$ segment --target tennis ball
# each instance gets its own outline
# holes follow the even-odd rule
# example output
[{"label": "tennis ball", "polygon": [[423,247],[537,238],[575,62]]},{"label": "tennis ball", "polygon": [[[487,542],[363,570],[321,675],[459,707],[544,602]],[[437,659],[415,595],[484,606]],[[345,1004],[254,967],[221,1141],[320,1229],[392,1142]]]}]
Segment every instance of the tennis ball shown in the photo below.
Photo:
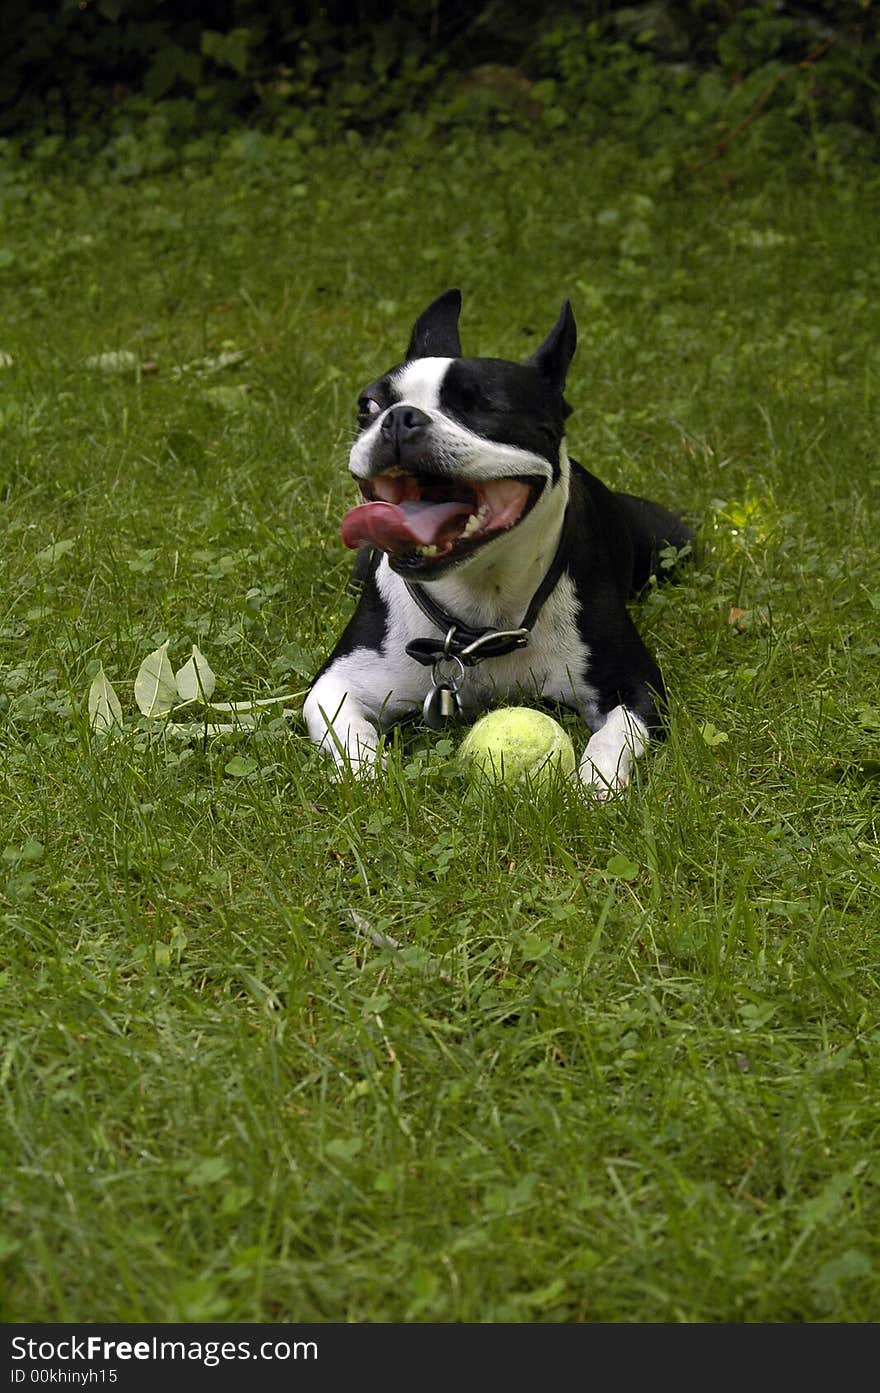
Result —
[{"label": "tennis ball", "polygon": [[459,748],[459,757],[479,772],[505,784],[512,784],[526,778],[533,784],[547,784],[556,772],[569,776],[576,770],[576,757],[570,737],[554,719],[541,711],[522,707],[496,709],[480,718],[467,733]]}]

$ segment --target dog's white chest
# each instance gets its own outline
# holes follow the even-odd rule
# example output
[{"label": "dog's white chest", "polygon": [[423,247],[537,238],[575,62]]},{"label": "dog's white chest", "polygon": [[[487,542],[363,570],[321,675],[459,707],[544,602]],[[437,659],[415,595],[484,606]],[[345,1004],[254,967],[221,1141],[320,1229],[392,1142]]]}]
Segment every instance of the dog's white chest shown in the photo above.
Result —
[{"label": "dog's white chest", "polygon": [[[578,608],[573,585],[564,575],[541,609],[525,647],[465,668],[458,691],[464,712],[471,719],[489,706],[508,702],[541,700],[558,701],[584,711],[592,705],[594,695],[586,677],[590,651],[579,638],[576,621]],[[405,652],[407,644],[420,637],[438,637],[438,631],[413,600],[400,578],[383,562],[377,576],[378,587],[387,608],[387,629],[381,655],[375,655],[383,669],[386,688],[390,693],[381,721],[389,725],[406,713],[421,707],[433,681],[431,666],[423,666]],[[508,628],[510,623],[499,618],[493,627]]]}]

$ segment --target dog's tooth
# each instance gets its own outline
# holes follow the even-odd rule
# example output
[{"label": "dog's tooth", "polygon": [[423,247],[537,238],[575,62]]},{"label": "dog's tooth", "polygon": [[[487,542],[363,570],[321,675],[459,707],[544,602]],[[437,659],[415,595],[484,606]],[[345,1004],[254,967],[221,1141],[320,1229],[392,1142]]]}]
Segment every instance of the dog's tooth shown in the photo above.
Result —
[{"label": "dog's tooth", "polygon": [[427,544],[425,545],[419,545],[416,549],[418,554],[425,558],[431,558],[439,555],[439,548],[434,544]]},{"label": "dog's tooth", "polygon": [[480,529],[482,525],[481,513],[470,514],[461,533],[461,539],[467,539]]}]

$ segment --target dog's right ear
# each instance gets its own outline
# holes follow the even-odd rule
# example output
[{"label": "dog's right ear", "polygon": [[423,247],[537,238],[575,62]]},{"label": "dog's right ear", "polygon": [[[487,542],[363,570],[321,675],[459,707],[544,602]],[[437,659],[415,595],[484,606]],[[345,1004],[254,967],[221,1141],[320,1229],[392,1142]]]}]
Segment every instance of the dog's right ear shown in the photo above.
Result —
[{"label": "dog's right ear", "polygon": [[458,329],[458,322],[461,309],[461,292],[457,289],[450,289],[433,301],[419,316],[414,325],[406,355],[406,361],[424,357],[461,357],[462,353]]}]

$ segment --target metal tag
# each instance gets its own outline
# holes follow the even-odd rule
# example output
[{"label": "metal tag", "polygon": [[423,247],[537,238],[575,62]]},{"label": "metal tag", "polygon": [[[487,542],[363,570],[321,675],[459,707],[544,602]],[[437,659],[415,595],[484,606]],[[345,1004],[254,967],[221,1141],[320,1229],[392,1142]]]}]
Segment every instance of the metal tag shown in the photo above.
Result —
[{"label": "metal tag", "polygon": [[451,720],[460,720],[462,715],[461,701],[457,691],[445,686],[434,685],[429,691],[423,704],[423,722],[431,729],[441,731]]},{"label": "metal tag", "polygon": [[434,730],[442,730],[449,721],[463,719],[463,710],[459,692],[465,673],[464,663],[456,655],[448,654],[439,657],[434,661],[432,673],[433,680],[423,705],[423,718],[425,725]]}]

